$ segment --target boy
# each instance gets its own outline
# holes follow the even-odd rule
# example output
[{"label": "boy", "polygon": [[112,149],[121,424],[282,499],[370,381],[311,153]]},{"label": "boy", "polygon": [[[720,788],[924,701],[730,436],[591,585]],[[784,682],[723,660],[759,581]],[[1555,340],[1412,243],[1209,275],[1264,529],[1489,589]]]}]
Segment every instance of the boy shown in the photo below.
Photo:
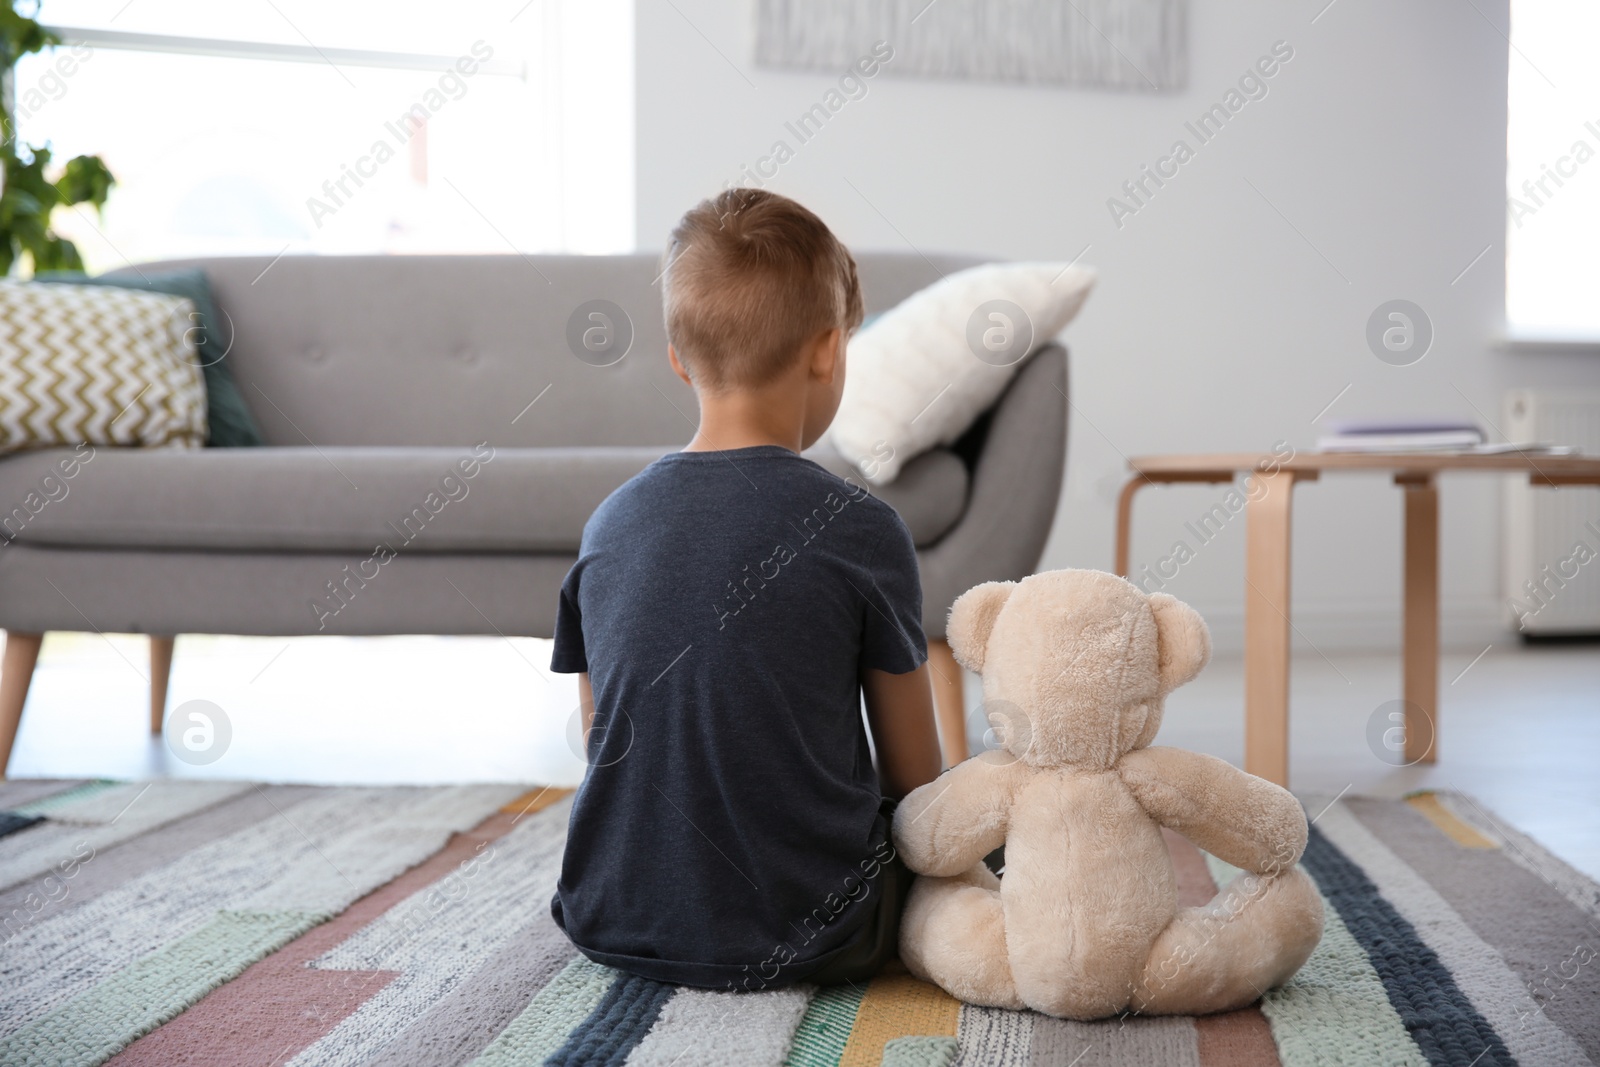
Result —
[{"label": "boy", "polygon": [[[735,188],[688,211],[670,236],[662,282],[671,365],[699,398],[699,428],[685,450],[663,457],[610,496],[593,514],[560,595],[552,670],[578,674],[590,768],[574,800],[553,915],[581,952],[598,962],[660,981],[720,989],[766,989],[802,981],[863,981],[896,953],[899,908],[910,879],[887,836],[893,802],[939,774],[916,556],[907,529],[892,508],[798,454],[826,432],[844,385],[846,340],[864,314],[854,260],[818,217],[789,199],[761,190]],[[863,690],[881,772],[875,772],[859,707]]]}]

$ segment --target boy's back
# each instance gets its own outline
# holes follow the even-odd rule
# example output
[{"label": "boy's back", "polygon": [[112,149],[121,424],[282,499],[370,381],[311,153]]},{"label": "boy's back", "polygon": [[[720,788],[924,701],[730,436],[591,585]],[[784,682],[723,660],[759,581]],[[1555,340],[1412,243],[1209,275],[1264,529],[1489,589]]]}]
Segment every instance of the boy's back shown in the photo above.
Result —
[{"label": "boy's back", "polygon": [[552,912],[577,946],[593,959],[661,980],[711,987],[754,988],[803,978],[842,948],[867,920],[869,889],[889,851],[879,789],[860,712],[860,672],[870,669],[903,675],[925,659],[917,565],[909,534],[891,507],[778,444],[722,451],[686,451],[665,456],[612,495],[589,521],[578,562],[562,588],[553,669],[588,673],[596,704],[587,776],[574,801],[567,852]]}]

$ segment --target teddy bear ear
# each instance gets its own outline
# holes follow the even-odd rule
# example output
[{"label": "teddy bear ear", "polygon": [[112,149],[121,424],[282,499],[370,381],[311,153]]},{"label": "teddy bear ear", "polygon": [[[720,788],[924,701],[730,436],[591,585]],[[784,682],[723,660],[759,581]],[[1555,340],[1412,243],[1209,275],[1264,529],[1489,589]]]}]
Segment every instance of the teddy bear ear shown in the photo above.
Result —
[{"label": "teddy bear ear", "polygon": [[963,593],[952,605],[947,625],[947,640],[957,661],[968,670],[981,672],[990,635],[1002,608],[1016,587],[1016,582],[985,582]]},{"label": "teddy bear ear", "polygon": [[1208,626],[1195,609],[1167,594],[1157,593],[1150,596],[1148,602],[1157,626],[1160,687],[1163,692],[1170,692],[1196,677],[1210,659],[1211,644]]}]

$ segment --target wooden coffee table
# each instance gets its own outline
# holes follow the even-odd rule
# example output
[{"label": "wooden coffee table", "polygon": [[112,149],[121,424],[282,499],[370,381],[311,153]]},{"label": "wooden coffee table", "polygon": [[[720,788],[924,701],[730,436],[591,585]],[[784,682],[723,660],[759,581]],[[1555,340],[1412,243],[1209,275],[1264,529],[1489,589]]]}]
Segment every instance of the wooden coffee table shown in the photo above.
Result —
[{"label": "wooden coffee table", "polygon": [[1459,453],[1303,453],[1290,456],[1239,454],[1143,456],[1128,461],[1134,473],[1121,492],[1117,519],[1116,572],[1128,577],[1132,497],[1144,484],[1229,483],[1245,472],[1265,481],[1247,497],[1245,619],[1245,770],[1281,785],[1288,785],[1288,689],[1289,685],[1291,498],[1296,483],[1318,480],[1323,472],[1388,472],[1404,491],[1403,699],[1405,703],[1405,756],[1407,763],[1432,762],[1437,758],[1439,607],[1438,580],[1438,474],[1457,471],[1527,474],[1533,486],[1600,486],[1600,458],[1586,456],[1478,455]]}]

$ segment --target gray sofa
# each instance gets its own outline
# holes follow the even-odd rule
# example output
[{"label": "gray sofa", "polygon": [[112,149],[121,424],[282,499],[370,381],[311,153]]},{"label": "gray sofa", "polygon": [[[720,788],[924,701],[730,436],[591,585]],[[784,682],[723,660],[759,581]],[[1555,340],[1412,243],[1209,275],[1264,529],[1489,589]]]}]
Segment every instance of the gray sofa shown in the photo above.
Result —
[{"label": "gray sofa", "polygon": [[[153,634],[152,726],[159,729],[173,634],[192,633],[277,635],[427,633],[550,636],[559,583],[573,561],[584,521],[608,492],[693,433],[695,398],[667,366],[655,256],[604,257],[544,256],[218,258],[157,264],[205,268],[230,342],[229,365],[269,447],[172,451],[99,449],[38,513],[16,508],[67,453],[47,450],[0,459],[0,625],[9,633],[0,693],[0,769],[6,764],[42,633],[54,629]],[[1067,353],[1051,344],[1029,357],[1006,395],[955,447],[921,455],[880,495],[904,516],[920,552],[928,636],[942,640],[947,607],[958,593],[983,580],[1019,578],[1036,567],[1056,508],[1065,455]],[[971,259],[868,252],[857,257],[868,311],[883,310]],[[596,298],[614,302],[631,322],[631,346],[581,360],[568,340],[575,311]],[[823,444],[811,456],[842,475],[849,466]]]}]

